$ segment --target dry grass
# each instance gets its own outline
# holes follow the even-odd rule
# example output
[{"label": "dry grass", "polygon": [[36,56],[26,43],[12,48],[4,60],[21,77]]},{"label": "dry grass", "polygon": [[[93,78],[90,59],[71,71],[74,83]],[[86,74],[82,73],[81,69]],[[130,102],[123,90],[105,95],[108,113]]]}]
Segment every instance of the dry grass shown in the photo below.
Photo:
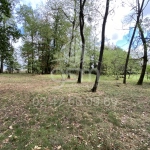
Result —
[{"label": "dry grass", "polygon": [[110,77],[102,77],[100,83],[98,91],[95,93],[89,92],[92,87],[94,79],[93,77],[85,76],[82,84],[76,84],[76,75],[72,80],[61,79],[61,75],[50,77],[50,75],[26,75],[22,74],[18,75],[13,75],[0,75],[0,149],[5,150],[23,150],[34,150],[38,149],[47,150],[59,149],[70,150],[86,150],[98,150],[96,149],[105,150],[124,150],[128,149],[137,150],[150,150],[150,84],[146,83],[142,86],[135,85],[135,81],[131,78],[130,82],[126,85],[121,84],[121,80],[117,81]]}]

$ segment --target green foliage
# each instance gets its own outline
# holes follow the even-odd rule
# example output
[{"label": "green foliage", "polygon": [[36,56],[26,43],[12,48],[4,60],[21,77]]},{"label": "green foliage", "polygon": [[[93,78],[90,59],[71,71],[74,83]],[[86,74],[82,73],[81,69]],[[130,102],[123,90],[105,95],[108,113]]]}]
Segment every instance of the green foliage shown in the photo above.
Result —
[{"label": "green foliage", "polygon": [[[114,49],[107,47],[106,48],[104,52],[103,63],[103,74],[112,75],[110,74],[117,75],[122,75],[124,71],[124,66],[126,59],[126,57],[127,53],[120,48],[116,47]],[[140,67],[139,60],[135,59],[134,60],[131,56],[130,58],[128,68],[127,72],[128,71],[130,73],[137,73],[139,71]]]},{"label": "green foliage", "polygon": [[11,11],[10,13],[11,9],[11,3],[7,0],[1,0],[0,3],[0,22],[6,17],[10,18],[9,17],[11,16]]},{"label": "green foliage", "polygon": [[147,65],[146,72],[149,73],[150,73],[150,65]]},{"label": "green foliage", "polygon": [[124,69],[125,60],[126,52],[121,49],[117,47],[116,47],[113,49],[112,49],[108,47],[107,46],[104,52],[103,63],[103,73],[109,75],[109,74],[113,74],[115,75],[123,73]]},{"label": "green foliage", "polygon": [[3,68],[4,62],[5,62],[7,66],[9,63],[9,66],[11,66],[14,58],[13,57],[14,50],[12,44],[12,42],[16,42],[17,38],[18,40],[20,36],[20,33],[14,20],[11,13],[11,3],[9,1],[3,0],[0,3],[0,35],[0,57],[1,65],[0,72],[3,72]]},{"label": "green foliage", "polygon": [[49,20],[47,15],[45,14],[44,14],[46,19],[44,19],[38,16],[39,12],[35,11],[30,7],[23,5],[18,12],[19,15],[23,25],[24,31],[23,39],[24,43],[22,47],[21,48],[21,52],[24,59],[27,65],[26,67],[28,70],[28,72],[32,72],[32,73],[36,72],[41,73],[50,73],[55,66],[60,63],[56,60],[58,59],[62,52],[62,48],[68,41],[67,32],[70,25],[64,18],[63,14],[62,14],[58,8],[54,12],[52,11],[53,20]]}]

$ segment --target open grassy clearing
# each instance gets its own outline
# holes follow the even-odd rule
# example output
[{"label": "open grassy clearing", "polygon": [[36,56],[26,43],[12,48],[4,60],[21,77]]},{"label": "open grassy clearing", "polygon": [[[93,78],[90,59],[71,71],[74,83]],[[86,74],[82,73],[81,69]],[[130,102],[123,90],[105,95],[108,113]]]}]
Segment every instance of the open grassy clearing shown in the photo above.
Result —
[{"label": "open grassy clearing", "polygon": [[23,74],[13,75],[4,74],[0,76],[0,149],[5,150],[35,150],[39,149],[46,150],[56,150],[54,149],[73,150],[115,150],[113,149],[122,150],[130,149],[135,150],[146,150],[150,149],[150,85],[146,79],[143,86],[139,86],[135,85],[138,77],[132,75],[127,85],[122,85],[122,79],[118,80],[114,80],[114,77],[107,77],[105,76],[101,77],[99,88],[96,93],[88,92],[92,87],[95,76],[84,75],[82,84],[76,84],[77,78],[74,74],[71,80],[62,79],[60,75],[51,76],[49,75],[27,75]]}]

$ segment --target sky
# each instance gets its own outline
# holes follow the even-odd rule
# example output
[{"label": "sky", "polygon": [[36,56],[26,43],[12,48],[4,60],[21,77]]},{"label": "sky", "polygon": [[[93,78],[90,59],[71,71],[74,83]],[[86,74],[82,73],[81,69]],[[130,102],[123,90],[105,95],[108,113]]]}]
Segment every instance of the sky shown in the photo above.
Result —
[{"label": "sky", "polygon": [[[118,46],[125,50],[127,50],[129,45],[129,35],[131,32],[131,27],[134,27],[135,23],[136,22],[132,22],[128,24],[123,23],[125,22],[125,17],[131,13],[131,7],[129,7],[130,3],[133,4],[135,0],[126,0],[126,5],[123,6],[125,7],[121,7],[119,3],[120,0],[117,0],[118,4],[114,4],[118,6],[116,6],[115,13],[111,18],[111,15],[108,19],[106,31],[106,36],[110,38],[110,42],[114,43],[113,44]],[[149,16],[150,18],[150,2],[144,11],[143,15],[144,17]]]},{"label": "sky", "polygon": [[[113,5],[113,7],[115,11],[113,14],[108,16],[106,28],[106,35],[107,41],[105,41],[111,45],[116,45],[120,47],[125,50],[129,49],[128,48],[129,43],[128,40],[128,36],[130,32],[130,28],[134,26],[134,24],[133,23],[126,25],[123,23],[124,19],[124,17],[130,13],[131,11],[131,7],[129,7],[129,5],[134,3],[135,0],[126,0],[126,2],[122,5],[121,0],[114,0],[111,5]],[[34,8],[38,5],[44,4],[47,0],[23,0],[20,2],[25,4],[30,5]],[[144,16],[150,16],[150,2],[144,11]],[[99,40],[101,37],[101,36],[100,32],[101,28],[99,28],[98,35]],[[100,21],[98,26],[101,27],[101,23]]]}]

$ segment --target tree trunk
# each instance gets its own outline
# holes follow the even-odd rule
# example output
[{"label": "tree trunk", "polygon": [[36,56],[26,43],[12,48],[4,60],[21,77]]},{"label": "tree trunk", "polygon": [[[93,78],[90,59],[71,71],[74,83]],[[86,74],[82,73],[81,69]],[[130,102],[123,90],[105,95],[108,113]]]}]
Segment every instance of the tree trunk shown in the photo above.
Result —
[{"label": "tree trunk", "polygon": [[148,62],[147,57],[147,45],[146,40],[145,40],[143,31],[140,24],[138,26],[140,32],[143,45],[144,49],[143,63],[141,74],[139,79],[137,83],[137,85],[142,85],[143,83],[144,78],[146,70],[147,64],[147,60]]},{"label": "tree trunk", "polygon": [[74,63],[76,63],[76,37],[75,35],[74,42]]},{"label": "tree trunk", "polygon": [[80,27],[80,33],[82,44],[82,49],[80,61],[80,68],[79,72],[78,79],[77,83],[81,83],[82,76],[83,66],[84,56],[85,44],[85,40],[83,32],[84,28],[84,14],[83,13],[84,7],[86,0],[83,1],[83,4],[82,1],[83,0],[80,0],[80,13],[79,17]]},{"label": "tree trunk", "polygon": [[127,70],[129,59],[131,48],[133,41],[136,31],[137,25],[138,27],[140,17],[143,10],[144,0],[142,2],[141,6],[140,8],[139,0],[137,0],[137,4],[138,8],[137,17],[136,23],[134,29],[130,42],[127,55],[126,60],[125,66],[124,69],[124,73],[123,84],[126,84],[126,78]]},{"label": "tree trunk", "polygon": [[49,71],[50,69],[49,68],[50,64],[49,66],[49,60],[50,58],[49,53],[47,57],[46,69],[45,73],[47,74],[51,73]]},{"label": "tree trunk", "polygon": [[138,22],[139,22],[139,17],[137,17],[137,21],[135,26],[134,29],[130,42],[127,55],[124,69],[124,73],[123,84],[126,84],[126,78],[127,70],[129,59],[131,48],[135,34]]},{"label": "tree trunk", "polygon": [[100,76],[100,74],[102,63],[103,55],[105,44],[105,31],[107,18],[109,10],[109,6],[110,0],[107,0],[106,2],[105,15],[103,21],[102,30],[101,41],[101,45],[99,59],[97,69],[97,73],[95,83],[91,91],[94,92],[96,92],[97,89]]},{"label": "tree trunk", "polygon": [[94,37],[94,68],[98,67],[96,65],[96,45],[95,47],[96,41],[95,43],[96,39]]},{"label": "tree trunk", "polygon": [[[73,38],[74,40],[74,35],[76,20],[76,0],[74,2],[75,6],[74,7],[74,18],[72,22],[71,21],[72,25],[72,29],[71,38],[69,46],[69,58],[68,67],[70,67],[70,60],[72,48]],[[68,69],[68,79],[70,79],[70,73]]]},{"label": "tree trunk", "polygon": [[[72,25],[72,31],[71,38],[69,46],[69,56],[68,67],[70,67],[70,60],[72,48],[72,44],[74,37],[74,33],[75,23],[75,19],[72,23],[73,27]],[[68,79],[70,79],[70,74],[68,70]]]},{"label": "tree trunk", "polygon": [[33,35],[31,35],[32,43],[32,75],[34,72],[34,49],[33,44],[34,46],[33,41]]},{"label": "tree trunk", "polygon": [[30,72],[29,66],[30,68],[29,61],[29,54],[28,57],[28,66],[27,73],[31,73]]},{"label": "tree trunk", "polygon": [[0,73],[3,73],[3,60],[4,62],[2,55],[1,58],[1,64]]}]

